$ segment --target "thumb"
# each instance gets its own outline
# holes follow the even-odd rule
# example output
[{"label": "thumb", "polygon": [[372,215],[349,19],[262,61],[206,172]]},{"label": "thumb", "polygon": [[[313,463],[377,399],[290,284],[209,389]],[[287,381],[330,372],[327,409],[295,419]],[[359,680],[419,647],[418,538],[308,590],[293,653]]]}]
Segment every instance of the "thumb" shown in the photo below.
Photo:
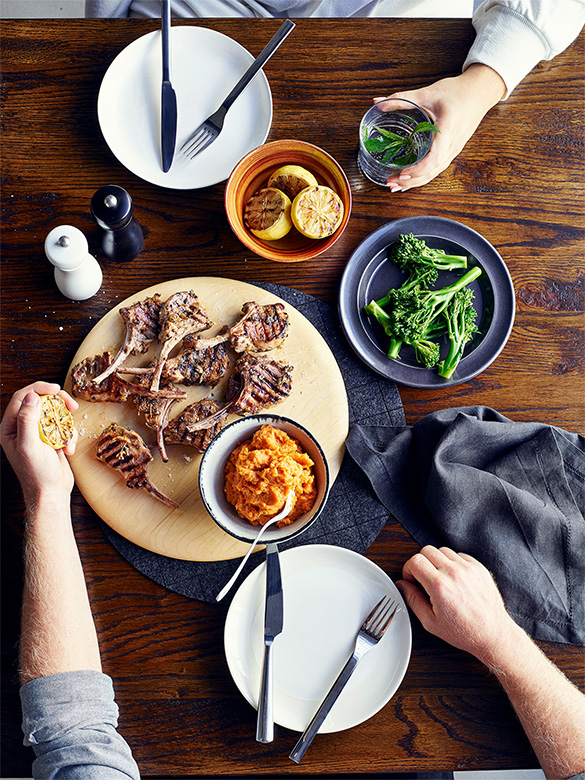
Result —
[{"label": "thumb", "polygon": [[24,398],[17,416],[18,423],[17,428],[17,439],[20,446],[25,445],[32,441],[39,441],[39,431],[38,427],[42,411],[39,395],[33,391],[29,391]]}]

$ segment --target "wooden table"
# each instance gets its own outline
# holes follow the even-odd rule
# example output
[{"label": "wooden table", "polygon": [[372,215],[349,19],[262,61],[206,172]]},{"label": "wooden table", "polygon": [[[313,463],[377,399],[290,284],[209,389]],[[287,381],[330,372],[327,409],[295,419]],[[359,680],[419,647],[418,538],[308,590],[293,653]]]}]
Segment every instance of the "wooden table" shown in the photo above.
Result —
[{"label": "wooden table", "polygon": [[[583,222],[583,34],[565,53],[533,70],[508,101],[493,109],[452,167],[424,188],[394,195],[365,181],[356,168],[357,125],[372,96],[418,86],[458,72],[474,35],[469,21],[399,20],[301,20],[291,39],[266,67],[275,105],[270,139],[297,138],[322,146],[341,163],[351,183],[355,202],[348,229],[330,252],[312,262],[284,266],[251,255],[232,234],[223,210],[223,184],[200,191],[171,191],[153,187],[121,167],[105,144],[97,122],[96,101],[101,78],[122,47],[158,26],[156,22],[128,20],[9,21],[1,23],[3,87],[2,408],[16,389],[38,378],[61,381],[78,346],[95,323],[116,303],[133,293],[172,278],[203,275],[280,283],[307,292],[335,306],[339,281],[349,255],[370,232],[396,217],[430,214],[462,221],[494,243],[512,273],[518,311],[512,336],[498,359],[476,379],[453,388],[423,392],[406,388],[400,391],[409,425],[433,410],[454,406],[488,405],[517,421],[541,421],[583,433],[585,412]],[[135,571],[109,544],[82,496],[74,493],[74,521],[107,671],[115,680],[121,727],[145,776],[350,773],[535,767],[536,759],[501,689],[478,662],[425,633],[414,619],[413,659],[398,693],[377,716],[350,731],[319,737],[299,768],[286,758],[297,737],[279,727],[274,743],[263,747],[254,741],[255,714],[233,684],[223,654],[222,631],[226,608],[193,601],[168,591]],[[21,746],[15,660],[19,613],[22,500],[10,469],[3,460],[3,774],[29,776],[32,753]],[[91,300],[75,304],[57,293],[43,250],[44,237],[56,224],[74,224],[85,232],[104,269],[103,289]],[[145,249],[137,261],[117,265],[100,257],[88,200],[106,182],[124,186],[134,198],[136,218],[146,231]],[[394,578],[417,546],[399,525],[389,524],[367,555]],[[200,22],[232,37],[256,55],[278,26],[277,20]],[[549,644],[543,650],[584,689],[582,649]]]}]

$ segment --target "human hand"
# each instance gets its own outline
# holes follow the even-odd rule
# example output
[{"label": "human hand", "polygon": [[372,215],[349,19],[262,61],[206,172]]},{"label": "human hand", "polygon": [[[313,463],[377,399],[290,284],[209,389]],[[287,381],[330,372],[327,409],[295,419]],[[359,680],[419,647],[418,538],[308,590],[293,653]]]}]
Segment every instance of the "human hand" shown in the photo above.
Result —
[{"label": "human hand", "polygon": [[[435,133],[431,150],[421,161],[400,172],[396,172],[387,179],[392,192],[403,191],[426,184],[446,169],[465,146],[489,109],[501,99],[506,89],[504,82],[498,74],[486,65],[473,64],[457,77],[446,78],[420,89],[395,93],[384,97],[410,100],[424,109],[441,132]],[[373,99],[383,109],[384,96]]]},{"label": "human hand", "polygon": [[407,561],[403,568],[403,579],[396,583],[409,607],[420,620],[424,628],[455,647],[469,652],[488,665],[497,658],[500,646],[518,628],[507,612],[504,603],[490,572],[476,559],[464,553],[457,553],[446,547],[426,546]]},{"label": "human hand", "polygon": [[40,395],[49,394],[59,394],[73,413],[78,407],[77,402],[56,383],[36,382],[14,393],[7,407],[0,426],[0,442],[5,453],[20,482],[26,503],[36,502],[42,494],[69,495],[75,482],[66,456],[74,454],[77,438],[76,429],[72,441],[61,450],[55,450],[40,440],[38,426],[41,415]]}]

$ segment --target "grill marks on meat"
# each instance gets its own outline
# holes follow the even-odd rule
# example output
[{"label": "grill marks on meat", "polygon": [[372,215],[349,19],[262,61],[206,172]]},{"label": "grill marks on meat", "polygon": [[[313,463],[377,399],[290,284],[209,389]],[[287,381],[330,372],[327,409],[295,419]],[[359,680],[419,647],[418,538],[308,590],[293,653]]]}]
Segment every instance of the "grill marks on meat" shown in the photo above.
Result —
[{"label": "grill marks on meat", "polygon": [[140,436],[133,431],[113,423],[102,432],[96,443],[96,455],[100,460],[121,473],[125,480],[128,487],[135,489],[143,489],[168,506],[174,508],[178,507],[177,503],[160,492],[151,482],[147,473],[146,466],[152,459],[152,455]]},{"label": "grill marks on meat", "polygon": [[153,296],[130,306],[121,308],[119,312],[124,322],[125,328],[125,334],[123,344],[112,362],[102,373],[95,377],[94,382],[98,384],[114,373],[124,362],[129,355],[140,354],[148,351],[151,344],[158,336],[160,325],[160,317],[162,305],[159,293]]},{"label": "grill marks on meat", "polygon": [[227,371],[229,366],[228,352],[225,343],[220,342],[206,347],[199,344],[202,340],[193,335],[188,335],[183,341],[181,350],[175,357],[167,359],[162,370],[162,377],[176,383],[187,385],[215,385],[224,375]]},{"label": "grill marks on meat", "polygon": [[230,344],[236,352],[264,352],[280,346],[288,334],[288,315],[283,304],[279,303],[261,306],[255,302],[247,302],[242,307],[243,316],[229,331]]},{"label": "grill marks on meat", "polygon": [[96,383],[95,378],[109,369],[113,361],[113,356],[111,352],[106,352],[101,355],[86,358],[75,366],[72,370],[72,395],[83,400],[93,402],[109,402],[124,403],[130,396],[131,392],[126,381],[114,374],[107,375],[101,383]]},{"label": "grill marks on meat", "polygon": [[204,399],[186,407],[180,415],[170,421],[164,430],[164,439],[167,444],[180,444],[192,446],[202,453],[206,450],[212,440],[226,424],[228,415],[230,410],[228,406],[223,407],[218,403],[210,399]]},{"label": "grill marks on meat", "polygon": [[245,354],[236,361],[235,372],[229,379],[226,397],[231,411],[243,415],[254,414],[279,403],[289,396],[292,391],[292,373],[293,367],[265,356]]},{"label": "grill marks on meat", "polygon": [[160,331],[159,340],[163,343],[152,379],[151,389],[158,389],[165,362],[173,349],[188,335],[200,332],[209,329],[213,323],[201,306],[197,297],[193,291],[187,291],[174,294],[163,304],[160,315]]}]

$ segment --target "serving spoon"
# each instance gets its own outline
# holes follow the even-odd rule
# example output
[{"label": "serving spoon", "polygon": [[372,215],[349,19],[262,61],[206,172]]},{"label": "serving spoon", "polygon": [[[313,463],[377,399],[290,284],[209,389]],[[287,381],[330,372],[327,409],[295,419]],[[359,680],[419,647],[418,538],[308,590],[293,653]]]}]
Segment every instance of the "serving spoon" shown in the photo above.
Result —
[{"label": "serving spoon", "polygon": [[217,603],[227,594],[238,577],[252,552],[258,543],[265,530],[271,526],[284,518],[290,513],[294,496],[294,492],[290,491],[287,496],[284,506],[281,512],[269,519],[260,529],[256,537],[233,575],[216,597]]}]

